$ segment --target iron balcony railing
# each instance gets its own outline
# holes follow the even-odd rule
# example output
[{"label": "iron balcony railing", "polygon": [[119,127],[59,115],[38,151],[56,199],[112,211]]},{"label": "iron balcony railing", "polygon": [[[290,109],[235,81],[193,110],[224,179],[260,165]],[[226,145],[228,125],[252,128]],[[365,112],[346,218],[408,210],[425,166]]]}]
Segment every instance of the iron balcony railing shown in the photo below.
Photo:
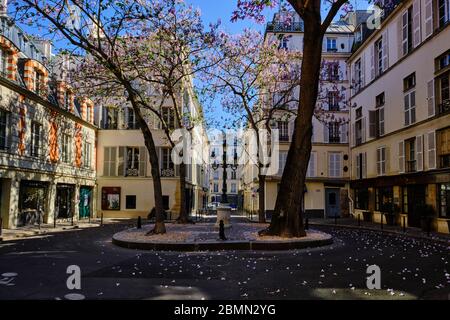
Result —
[{"label": "iron balcony railing", "polygon": [[438,105],[438,114],[442,114],[450,112],[450,99],[447,99]]}]

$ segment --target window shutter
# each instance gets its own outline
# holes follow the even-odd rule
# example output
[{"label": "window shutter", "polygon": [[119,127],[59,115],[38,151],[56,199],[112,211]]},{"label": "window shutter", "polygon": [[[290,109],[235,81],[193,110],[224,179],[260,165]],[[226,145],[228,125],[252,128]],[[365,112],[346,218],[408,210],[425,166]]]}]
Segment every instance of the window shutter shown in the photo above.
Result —
[{"label": "window shutter", "polygon": [[110,160],[109,175],[112,176],[117,176],[116,168],[117,154],[117,147],[110,147]]},{"label": "window shutter", "polygon": [[389,67],[389,45],[388,30],[387,30],[383,33],[382,38],[382,51],[383,49],[382,55],[383,71],[387,70]]},{"label": "window shutter", "polygon": [[112,148],[108,147],[104,147],[104,153],[103,170],[103,176],[110,176],[110,149]]},{"label": "window shutter", "polygon": [[341,124],[340,126],[341,142],[344,143],[348,143],[348,125],[346,122],[345,124]]},{"label": "window shutter", "polygon": [[324,124],[323,126],[324,134],[324,143],[328,143],[329,141],[329,129],[327,125],[328,124]]},{"label": "window shutter", "polygon": [[354,122],[351,127],[351,132],[352,130],[351,134],[352,138],[351,145],[353,148],[356,144],[356,127]]},{"label": "window shutter", "polygon": [[147,168],[147,149],[144,147],[140,147],[139,150],[139,176],[146,176]]},{"label": "window shutter", "polygon": [[425,38],[427,38],[432,35],[433,31],[433,0],[425,0]]},{"label": "window shutter", "polygon": [[119,147],[118,164],[118,176],[125,176],[125,165],[126,147]]},{"label": "window shutter", "polygon": [[428,135],[428,165],[429,169],[436,169],[436,137],[435,132],[429,132]]},{"label": "window shutter", "polygon": [[398,156],[399,166],[399,173],[404,173],[405,171],[405,154],[404,145],[404,141],[400,141],[402,142],[399,142]]},{"label": "window shutter", "polygon": [[420,135],[416,137],[416,155],[417,167],[417,171],[423,171],[423,140],[422,135]]},{"label": "window shutter", "polygon": [[363,143],[366,142],[366,117],[362,118],[362,141]]},{"label": "window shutter", "polygon": [[400,59],[403,55],[403,15],[402,15],[398,18],[397,23],[397,39],[398,39],[397,43],[398,59]]},{"label": "window shutter", "polygon": [[428,116],[431,117],[435,115],[434,88],[434,79],[427,83],[427,94],[428,112]]},{"label": "window shutter", "polygon": [[293,139],[293,135],[295,123],[296,122],[288,121],[287,120],[286,124],[288,128],[288,131],[289,141],[292,141]]},{"label": "window shutter", "polygon": [[385,147],[384,150],[385,169],[384,172],[385,174],[389,172],[390,170],[390,152],[389,147]]},{"label": "window shutter", "polygon": [[367,155],[365,151],[363,154],[362,152],[362,177],[363,179],[367,178]]},{"label": "window shutter", "polygon": [[421,43],[421,15],[420,17],[421,11],[420,4],[420,0],[415,0],[413,4],[413,46],[416,47]]},{"label": "window shutter", "polygon": [[370,48],[370,70],[371,80],[375,79],[375,49],[373,44]]},{"label": "window shutter", "polygon": [[356,171],[355,175],[356,179],[361,179],[360,171],[361,169],[360,164],[361,162],[360,157],[361,159],[361,154],[357,154],[355,158],[356,165],[355,166]]},{"label": "window shutter", "polygon": [[316,176],[315,171],[316,153],[314,152],[312,152],[310,156],[310,159],[308,169],[308,176],[310,177],[314,177]]},{"label": "window shutter", "polygon": [[361,75],[360,84],[360,88],[364,87],[366,83],[365,78],[365,67],[366,69],[365,62],[365,55],[366,54],[362,53],[361,60]]},{"label": "window shutter", "polygon": [[376,115],[376,111],[369,111],[369,137],[371,138],[375,138],[376,136],[377,126]]},{"label": "window shutter", "polygon": [[407,93],[404,97],[404,122],[406,126],[410,124],[411,123],[410,114],[410,95],[408,94]]},{"label": "window shutter", "polygon": [[381,166],[382,155],[381,154],[382,148],[378,148],[377,151],[377,160],[376,158],[377,164],[377,174],[379,177],[382,173]]},{"label": "window shutter", "polygon": [[401,46],[400,54],[399,57],[403,57],[408,51],[408,31],[407,33],[408,27],[408,11],[406,11],[402,14],[401,21],[401,35],[400,39],[402,39]]}]

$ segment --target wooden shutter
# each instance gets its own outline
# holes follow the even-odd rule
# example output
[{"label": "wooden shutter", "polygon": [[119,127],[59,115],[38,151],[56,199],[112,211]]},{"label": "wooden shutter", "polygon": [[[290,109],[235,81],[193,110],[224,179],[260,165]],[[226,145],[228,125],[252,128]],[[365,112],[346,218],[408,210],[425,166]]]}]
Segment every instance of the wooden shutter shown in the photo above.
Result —
[{"label": "wooden shutter", "polygon": [[310,177],[314,177],[316,176],[315,172],[316,154],[315,152],[311,152],[309,164],[308,169],[308,176]]},{"label": "wooden shutter", "polygon": [[367,153],[365,152],[363,153],[362,154],[362,177],[363,179],[367,178]]},{"label": "wooden shutter", "polygon": [[402,14],[401,29],[401,38],[399,38],[403,40],[401,42],[401,48],[402,46],[400,57],[402,57],[408,53],[408,12],[407,10]]},{"label": "wooden shutter", "polygon": [[348,124],[346,123],[340,125],[340,129],[341,143],[348,143]]},{"label": "wooden shutter", "polygon": [[366,65],[365,64],[365,53],[363,52],[361,56],[361,74],[360,85],[360,89],[364,87],[366,83],[365,74]]},{"label": "wooden shutter", "polygon": [[369,136],[370,138],[374,138],[376,137],[377,127],[377,122],[376,111],[369,111]]},{"label": "wooden shutter", "polygon": [[356,127],[354,122],[351,127],[351,135],[352,139],[351,140],[351,145],[353,148],[356,144]]},{"label": "wooden shutter", "polygon": [[434,79],[427,83],[427,96],[428,112],[428,116],[431,117],[435,115],[435,110],[434,87]]},{"label": "wooden shutter", "polygon": [[355,158],[354,162],[355,160],[355,166],[354,164],[355,171],[354,175],[356,179],[360,179],[361,178],[360,175],[360,154],[356,154]]},{"label": "wooden shutter", "polygon": [[376,153],[377,154],[376,157],[377,171],[377,175],[380,176],[382,174],[381,165],[382,156],[381,151],[382,153],[382,148],[377,148]]},{"label": "wooden shutter", "polygon": [[146,176],[147,168],[147,149],[144,147],[140,147],[139,150],[139,176]]},{"label": "wooden shutter", "polygon": [[399,142],[398,157],[399,164],[398,162],[399,168],[399,173],[404,173],[405,171],[405,154],[404,145],[404,141],[400,141],[402,142]]},{"label": "wooden shutter", "polygon": [[433,0],[425,0],[425,38],[427,38],[432,35],[433,31]]},{"label": "wooden shutter", "polygon": [[431,169],[435,169],[436,167],[436,136],[435,132],[429,132],[428,135],[428,168]]},{"label": "wooden shutter", "polygon": [[422,135],[420,135],[416,137],[416,164],[417,162],[416,170],[419,171],[423,171],[423,139]]},{"label": "wooden shutter", "polygon": [[421,15],[420,0],[415,0],[413,4],[413,44],[414,48],[418,46],[421,42]]},{"label": "wooden shutter", "polygon": [[371,80],[375,79],[375,45],[371,45],[370,48],[370,70]]},{"label": "wooden shutter", "polygon": [[119,147],[118,164],[118,176],[125,176],[125,170],[126,152],[126,147]]},{"label": "wooden shutter", "polygon": [[387,30],[383,33],[382,38],[382,51],[383,49],[382,55],[383,71],[387,70],[389,67],[389,45],[388,30]]},{"label": "wooden shutter", "polygon": [[104,153],[103,170],[103,176],[111,176],[110,171],[110,149],[112,148],[108,147],[104,147]]},{"label": "wooden shutter", "polygon": [[361,132],[362,130],[361,135],[362,133],[361,139],[362,137],[362,143],[366,142],[366,117],[365,117],[361,119],[362,127]]}]

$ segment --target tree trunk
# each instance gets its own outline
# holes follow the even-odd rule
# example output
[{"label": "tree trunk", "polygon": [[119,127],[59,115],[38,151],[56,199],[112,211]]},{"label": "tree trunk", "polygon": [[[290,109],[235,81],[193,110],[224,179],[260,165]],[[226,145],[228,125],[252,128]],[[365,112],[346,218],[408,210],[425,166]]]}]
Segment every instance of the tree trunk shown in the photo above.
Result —
[{"label": "tree trunk", "polygon": [[258,176],[259,182],[258,196],[259,208],[258,207],[259,215],[259,223],[264,223],[266,222],[265,215],[265,175],[263,175],[261,171],[262,171],[261,167],[259,167],[259,172]]},{"label": "tree trunk", "polygon": [[321,24],[320,18],[320,14],[309,13],[305,15],[304,22],[304,47],[301,71],[300,89],[300,98],[293,136],[282,177],[281,183],[270,225],[268,229],[260,231],[260,235],[275,235],[287,237],[301,237],[306,236],[303,224],[303,208],[302,204],[307,170],[312,146],[311,142],[312,132],[312,119],[317,99],[321,64],[322,44],[323,35],[320,28]]},{"label": "tree trunk", "polygon": [[184,162],[183,162],[179,165],[180,175],[180,213],[177,222],[183,224],[192,223],[192,222],[189,218],[189,214],[188,209],[186,206],[186,192],[185,194],[186,186],[186,166]]},{"label": "tree trunk", "polygon": [[147,234],[162,234],[166,232],[164,220],[164,209],[163,204],[162,189],[159,166],[159,159],[153,137],[151,131],[148,126],[140,111],[139,107],[135,107],[134,110],[140,127],[144,138],[144,142],[148,152],[151,166],[151,171],[153,183],[154,191],[155,208],[156,212],[155,227]]}]

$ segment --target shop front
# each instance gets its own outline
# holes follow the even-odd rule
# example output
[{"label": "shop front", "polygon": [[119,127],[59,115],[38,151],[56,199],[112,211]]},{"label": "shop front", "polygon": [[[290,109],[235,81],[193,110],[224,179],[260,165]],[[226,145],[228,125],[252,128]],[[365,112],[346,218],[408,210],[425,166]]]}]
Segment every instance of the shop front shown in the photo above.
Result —
[{"label": "shop front", "polygon": [[56,219],[60,219],[63,220],[68,219],[73,217],[74,211],[75,185],[67,184],[57,184],[56,189],[56,196],[55,209]]},{"label": "shop front", "polygon": [[47,220],[46,211],[46,207],[48,192],[49,183],[38,181],[25,181],[20,181],[19,202],[19,213],[17,219],[17,226],[21,226],[32,225],[42,223]]},{"label": "shop front", "polygon": [[91,187],[86,186],[82,186],[80,187],[80,191],[79,198],[80,196],[79,207],[79,219],[90,219],[92,216],[93,194],[93,188]]}]

